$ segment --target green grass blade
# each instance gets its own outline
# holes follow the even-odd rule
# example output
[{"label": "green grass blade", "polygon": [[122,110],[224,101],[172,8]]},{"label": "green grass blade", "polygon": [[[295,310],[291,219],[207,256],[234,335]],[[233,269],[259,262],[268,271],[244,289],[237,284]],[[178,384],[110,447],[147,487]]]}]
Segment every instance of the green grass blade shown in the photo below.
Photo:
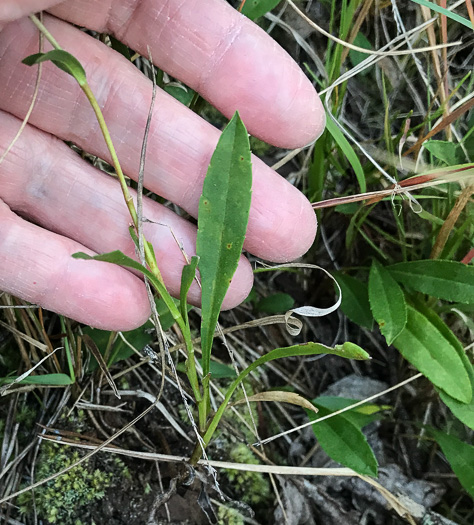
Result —
[{"label": "green grass blade", "polygon": [[411,0],[414,2],[423,6],[427,7],[432,10],[446,16],[451,19],[465,26],[470,29],[474,29],[474,28],[470,21],[467,19],[440,6],[427,0]]},{"label": "green grass blade", "polygon": [[[72,379],[67,375],[63,373],[54,373],[50,374],[37,375],[33,376],[31,375],[20,381],[18,381],[18,384],[43,385],[54,386],[65,386],[73,384]],[[1,378],[0,383],[8,384],[13,382],[18,378],[14,377],[8,377],[6,378]]]},{"label": "green grass blade", "polygon": [[354,150],[342,132],[332,118],[330,114],[326,113],[326,126],[329,132],[335,141],[339,146],[349,162],[356,176],[360,189],[361,193],[366,193],[367,189],[365,175],[361,163]]},{"label": "green grass blade", "polygon": [[203,376],[209,374],[211,348],[221,306],[239,261],[247,227],[251,198],[251,190],[252,178],[250,149],[247,131],[237,112],[222,133],[212,157],[204,183],[199,205],[197,242],[195,247],[200,258],[199,265],[202,288],[202,305],[201,344],[203,360]]}]

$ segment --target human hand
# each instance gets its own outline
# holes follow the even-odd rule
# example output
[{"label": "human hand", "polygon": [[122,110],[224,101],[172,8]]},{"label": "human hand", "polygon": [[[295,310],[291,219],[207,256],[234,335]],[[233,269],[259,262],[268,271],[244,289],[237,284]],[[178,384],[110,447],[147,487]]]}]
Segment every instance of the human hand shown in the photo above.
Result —
[{"label": "human hand", "polygon": [[[277,146],[291,148],[306,145],[324,130],[324,113],[317,94],[294,62],[268,35],[221,0],[146,0],[138,1],[87,0],[59,2],[52,0],[4,0],[0,8],[0,117],[0,157],[15,136],[32,100],[37,71],[20,63],[23,58],[38,51],[38,31],[25,15],[49,7],[44,23],[64,49],[76,56],[85,68],[90,85],[101,106],[125,174],[137,180],[141,145],[151,99],[152,83],[121,55],[74,27],[72,23],[112,35],[145,56],[149,45],[156,65],[193,88],[229,118],[237,108],[250,133]],[[125,269],[101,262],[72,259],[74,252],[102,253],[118,249],[133,257],[134,249],[128,230],[130,220],[118,182],[93,167],[61,141],[71,141],[92,155],[111,161],[93,112],[74,79],[50,64],[45,62],[35,107],[22,134],[0,166],[0,290],[96,327],[112,330],[129,330],[145,322],[150,312],[143,282]],[[149,135],[144,186],[196,216],[204,176],[220,132],[159,89]],[[305,253],[315,238],[316,218],[307,198],[258,159],[253,157],[253,193],[245,249],[263,259],[279,262],[291,260]],[[175,236],[189,256],[195,253],[196,227],[151,199],[144,199],[145,235],[154,246],[158,263],[169,292],[178,295],[181,271],[185,262]],[[250,291],[253,279],[250,264],[242,257],[223,305],[228,309],[240,303]],[[188,300],[199,305],[199,288],[193,285]]]}]

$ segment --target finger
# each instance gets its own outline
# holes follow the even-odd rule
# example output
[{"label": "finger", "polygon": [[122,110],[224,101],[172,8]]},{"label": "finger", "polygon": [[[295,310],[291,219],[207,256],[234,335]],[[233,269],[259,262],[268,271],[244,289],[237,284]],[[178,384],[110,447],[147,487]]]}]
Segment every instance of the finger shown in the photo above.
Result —
[{"label": "finger", "polygon": [[251,134],[277,146],[291,148],[303,146],[315,139],[324,130],[324,111],[314,88],[293,60],[259,27],[221,0],[186,0],[178,2],[171,0],[88,0],[79,2],[71,0],[55,8],[52,12],[68,21],[102,32],[108,32],[145,56],[149,56],[146,47],[150,46],[154,60],[158,66],[196,90],[229,118],[238,109]]},{"label": "finger", "polygon": [[[0,197],[16,212],[57,233],[71,238],[97,253],[120,250],[135,259],[135,248],[129,233],[130,219],[118,181],[94,168],[59,140],[31,126],[27,126],[17,142],[0,166]],[[166,285],[173,296],[179,296],[181,273],[186,261],[184,254],[189,258],[195,254],[196,228],[163,206],[144,197],[144,216],[149,222],[144,223],[144,232],[148,241],[153,244],[159,267]],[[235,307],[247,297],[253,283],[253,274],[249,262],[242,257],[223,305],[224,309]],[[17,118],[0,111],[0,151],[5,149],[20,123]],[[200,289],[194,282],[188,294],[189,303],[200,305]]]},{"label": "finger", "polygon": [[41,11],[59,3],[62,0],[2,0],[0,7],[0,29],[4,24],[18,19],[24,16],[32,13]]},{"label": "finger", "polygon": [[[123,167],[129,176],[136,179],[141,146],[151,95],[151,83],[122,57],[96,40],[60,21],[50,18],[45,22],[63,46],[79,58],[85,66],[90,84],[102,108]],[[166,94],[160,91],[157,96],[148,144],[148,156],[144,182],[147,188],[177,204],[196,217],[204,177],[219,135],[217,130]],[[298,191],[258,159],[253,157],[253,193],[245,249],[264,259],[281,262],[294,259],[308,250],[314,239],[316,227],[315,214],[306,198]],[[66,140],[74,142],[87,151],[110,160],[91,107],[74,80],[51,64],[45,64],[38,98],[30,120],[35,125]],[[23,57],[36,51],[37,37],[35,27],[27,20],[8,25],[0,34],[0,108],[22,117],[26,112],[32,93],[36,75],[35,70],[19,63]]]},{"label": "finger", "polygon": [[135,328],[145,322],[149,315],[149,305],[144,286],[138,277],[115,265],[94,261],[74,260],[71,255],[79,251],[90,251],[78,243],[40,228],[25,221],[14,214],[5,204],[0,201],[0,289],[26,300],[98,328],[110,330],[127,330]]}]

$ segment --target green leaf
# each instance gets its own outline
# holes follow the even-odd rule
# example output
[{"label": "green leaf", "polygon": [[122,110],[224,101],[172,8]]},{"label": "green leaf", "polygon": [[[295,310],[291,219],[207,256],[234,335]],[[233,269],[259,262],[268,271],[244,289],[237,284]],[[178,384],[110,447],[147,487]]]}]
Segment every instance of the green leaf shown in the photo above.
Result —
[{"label": "green leaf", "polygon": [[[451,411],[455,417],[461,421],[465,425],[474,430],[474,396],[470,403],[463,403],[455,399],[444,392],[442,390],[438,390],[441,399]],[[474,390],[474,382],[471,382],[472,387]]]},{"label": "green leaf", "polygon": [[403,356],[435,385],[440,388],[452,397],[464,403],[469,403],[472,398],[472,390],[470,378],[464,362],[457,350],[443,334],[425,315],[408,305],[407,309],[408,317],[406,327],[393,343]]},{"label": "green leaf", "polygon": [[264,15],[278,5],[281,0],[246,0],[241,12],[246,16],[252,20]]},{"label": "green leaf", "polygon": [[182,85],[171,85],[167,84],[169,85],[165,85],[164,90],[174,98],[183,104],[189,107],[196,93],[190,88],[186,86]]},{"label": "green leaf", "polygon": [[273,360],[288,357],[328,354],[336,355],[348,359],[365,360],[370,359],[369,354],[364,350],[355,344],[348,342],[341,345],[337,345],[333,348],[318,343],[310,342],[303,344],[280,348],[275,349],[264,355],[252,363],[244,370],[238,376],[231,384],[227,390],[225,398],[208,427],[203,439],[206,444],[208,444],[234,392],[241,382],[255,369],[264,364]]},{"label": "green leaf", "polygon": [[[469,404],[460,402],[447,394],[441,390],[437,389],[441,399],[451,411],[455,417],[459,419],[464,424],[474,430],[474,394]],[[465,366],[471,381],[471,387],[474,393],[474,371],[471,364],[467,358],[461,346],[462,355],[466,358]]]},{"label": "green leaf", "polygon": [[[69,376],[65,374],[61,373],[53,373],[51,374],[37,375],[35,376],[31,375],[22,380],[17,383],[20,384],[45,385],[57,386],[64,386],[72,384],[73,382]],[[8,384],[13,382],[18,378],[14,377],[0,378],[0,383]]]},{"label": "green leaf", "polygon": [[462,162],[462,158],[460,158],[458,153],[460,149],[459,145],[449,141],[429,140],[424,143],[424,148],[428,151],[437,159],[443,162],[448,166],[452,166]]},{"label": "green leaf", "polygon": [[112,49],[113,49],[118,52],[122,55],[128,60],[130,61],[131,57],[130,49],[124,44],[111,35],[109,33],[109,37]]},{"label": "green leaf", "polygon": [[180,309],[181,315],[185,321],[186,324],[188,324],[187,306],[187,296],[192,283],[195,277],[196,271],[197,266],[199,261],[199,257],[195,256],[191,257],[191,262],[183,267],[181,278],[180,297]]},{"label": "green leaf", "polygon": [[289,294],[283,293],[276,293],[261,299],[255,306],[256,311],[260,312],[264,312],[270,314],[274,314],[287,311],[293,308],[294,304],[294,300]]},{"label": "green leaf", "polygon": [[46,53],[39,53],[28,56],[22,62],[27,65],[30,66],[46,61],[50,61],[59,68],[75,78],[79,85],[83,86],[87,84],[86,74],[80,62],[71,54],[63,50],[53,50]]},{"label": "green leaf", "polygon": [[116,264],[125,267],[135,269],[147,277],[160,295],[174,319],[181,319],[180,313],[173,299],[169,294],[164,285],[149,270],[133,259],[127,256],[117,249],[116,251],[94,256],[91,256],[82,252],[73,253],[72,257],[76,259],[91,260],[101,261]]},{"label": "green leaf", "polygon": [[[353,42],[354,45],[368,50],[372,50],[372,46],[370,42],[367,38],[362,32],[358,32]],[[351,62],[354,67],[357,66],[366,59],[368,55],[359,51],[354,50],[350,49],[349,52],[349,57]],[[360,72],[363,75],[367,75],[369,71],[369,67]]]},{"label": "green leaf", "polygon": [[354,150],[340,129],[334,121],[332,115],[327,113],[326,124],[327,129],[346,157],[355,173],[360,189],[361,193],[365,193],[367,190],[365,176],[362,166],[358,157]]},{"label": "green leaf", "polygon": [[453,471],[466,491],[474,498],[474,446],[468,444],[455,437],[440,431],[430,429],[429,431],[434,437],[443,452]]},{"label": "green leaf", "polygon": [[[328,455],[335,461],[363,475],[377,476],[377,472],[378,464],[373,452],[361,430],[348,418],[344,414],[340,414],[312,425],[313,430],[321,446]],[[332,412],[323,406],[315,403],[320,412],[317,415],[312,412],[308,411],[308,417],[312,421],[331,414]]]},{"label": "green leaf", "polygon": [[[210,373],[213,379],[234,379],[238,376],[234,369],[229,366],[222,363],[217,362],[211,359],[210,366]],[[186,364],[183,362],[179,362],[176,367],[177,370],[184,373],[186,372]],[[197,361],[202,365],[202,359],[198,358]]]},{"label": "green leaf", "polygon": [[[238,376],[234,369],[229,366],[215,361],[211,361],[210,366],[210,373],[214,379],[226,379],[230,378],[233,379]],[[198,358],[198,361],[202,364],[202,360]]]},{"label": "green leaf", "polygon": [[[343,413],[344,417],[352,422],[357,428],[361,429],[372,422],[380,419],[382,411],[392,407],[384,405],[381,406],[369,403],[365,403]],[[359,402],[361,400],[331,396],[320,396],[313,400],[313,404],[318,407],[323,407],[331,412],[335,412]]]},{"label": "green leaf", "polygon": [[373,316],[386,340],[388,345],[392,344],[393,340],[399,335],[406,325],[407,319],[407,310],[404,295],[400,287],[387,270],[378,261],[374,260],[370,269],[368,289],[370,305]]},{"label": "green leaf", "polygon": [[444,15],[453,20],[465,26],[469,29],[474,29],[473,25],[469,20],[461,16],[438,5],[427,0],[411,0],[414,2],[427,7],[434,11]]},{"label": "green leaf", "polygon": [[372,329],[373,322],[373,318],[369,302],[367,285],[361,281],[345,274],[338,273],[333,275],[341,288],[342,294],[341,310],[349,319],[360,326]]},{"label": "green leaf", "polygon": [[391,274],[398,282],[415,290],[432,296],[441,299],[465,303],[474,303],[474,266],[469,266],[460,262],[443,260],[430,260],[400,263],[387,267]]},{"label": "green leaf", "polygon": [[239,261],[246,233],[251,199],[252,174],[250,149],[247,131],[237,111],[222,133],[210,162],[199,204],[196,250],[200,258],[199,265],[202,289],[202,303],[201,344],[203,360],[203,376],[208,375],[213,338],[221,306]]}]

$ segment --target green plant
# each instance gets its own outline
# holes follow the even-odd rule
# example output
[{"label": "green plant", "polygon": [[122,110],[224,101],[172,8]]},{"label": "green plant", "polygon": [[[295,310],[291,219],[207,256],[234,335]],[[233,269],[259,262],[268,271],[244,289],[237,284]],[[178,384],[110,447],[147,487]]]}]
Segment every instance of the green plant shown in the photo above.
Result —
[{"label": "green plant", "polygon": [[[342,311],[360,327],[371,328],[375,320],[388,345],[394,345],[408,362],[422,372],[436,387],[442,400],[456,417],[472,428],[472,366],[459,340],[441,317],[452,308],[466,313],[472,311],[473,267],[455,260],[455,254],[465,253],[472,230],[472,217],[467,216],[458,227],[448,220],[454,203],[454,193],[448,189],[445,201],[433,205],[432,214],[424,209],[417,219],[424,222],[420,228],[427,232],[426,239],[413,248],[406,233],[410,218],[400,214],[394,188],[392,207],[386,206],[398,230],[389,233],[379,226],[371,215],[376,206],[362,206],[353,201],[336,208],[334,215],[347,217],[346,252],[351,255],[357,239],[368,248],[371,260],[358,260],[355,269],[348,264],[336,277],[343,291]],[[332,349],[312,343],[274,350],[243,371],[229,386],[225,399],[214,416],[209,411],[209,373],[211,369],[212,342],[221,300],[236,263],[245,230],[245,218],[249,205],[249,149],[243,125],[236,115],[224,133],[211,163],[201,201],[199,224],[198,256],[183,271],[180,302],[176,305],[167,294],[153,261],[147,259],[148,269],[117,252],[95,258],[137,269],[149,277],[183,333],[188,354],[186,372],[198,406],[200,431],[205,447],[209,443],[233,394],[247,375],[258,366],[272,359],[289,356],[328,353],[354,358],[367,356],[350,344]],[[364,194],[368,185],[381,180],[381,172],[369,164],[363,164],[349,140],[329,114],[337,118],[348,84],[343,83],[328,98],[328,129],[315,147],[309,174],[309,196],[318,201],[328,185],[328,174],[335,173],[342,179],[353,173],[360,191]],[[364,423],[354,421],[347,412],[343,417],[332,416],[325,425],[318,423],[313,427],[320,442],[333,458],[363,474],[376,475],[377,463],[360,430]],[[198,378],[186,307],[186,297],[197,267],[201,272],[203,288],[203,323],[201,329],[203,340],[203,376]],[[331,7],[330,31],[338,32],[340,38],[370,49],[370,41],[359,32],[351,34],[350,25],[360,6],[360,1],[343,2],[340,18],[333,1]],[[392,133],[389,109],[388,84],[383,76],[382,83],[385,106],[383,138],[389,173],[397,175],[389,155],[401,148],[410,114],[405,117],[397,133]],[[443,173],[472,170],[472,165],[452,166],[453,162],[464,162],[462,147],[451,142],[426,140],[424,145],[432,157],[449,166]],[[466,461],[453,462],[453,442],[433,434],[467,490],[472,494],[472,472],[462,464],[469,465],[473,447],[465,443],[458,448]],[[340,44],[330,43],[325,58],[329,85],[335,83],[347,54]],[[214,170],[225,171],[227,179],[244,180],[246,189],[238,196],[229,186],[217,187]],[[226,208],[243,210],[241,216],[235,222],[239,230],[234,237],[226,237],[226,221],[220,219]],[[247,0],[245,11],[250,17],[258,17],[277,3]],[[424,126],[429,127],[444,111],[440,109],[427,115],[423,123],[412,127],[407,134],[412,135]],[[52,59],[64,65],[73,60],[66,54],[46,55],[30,60]],[[323,415],[331,415],[335,409],[314,400]],[[373,237],[377,237],[396,248],[389,251],[381,249]],[[192,460],[195,464],[202,454],[201,445],[197,443]],[[348,55],[354,65],[361,64],[361,56]],[[414,177],[424,184],[433,177],[425,175]],[[233,201],[224,199],[226,193],[238,197]],[[442,224],[452,225],[447,237]],[[416,181],[401,181],[407,189]],[[224,225],[222,231],[215,230],[216,221]],[[217,248],[219,256],[206,259]],[[137,241],[138,229],[136,219],[134,236]],[[235,248],[232,259],[226,251]],[[361,195],[356,200],[367,200],[367,195]],[[234,224],[228,223],[227,230],[234,230]],[[345,443],[336,439],[346,435]],[[152,248],[143,242],[152,256]],[[469,193],[464,206],[469,206]]]},{"label": "green plant", "polygon": [[[164,285],[151,244],[146,241],[141,232],[138,216],[100,108],[87,82],[85,71],[77,59],[62,49],[39,20],[33,15],[32,20],[53,46],[54,50],[47,53],[39,53],[26,58],[23,63],[31,65],[49,60],[75,78],[93,108],[113,162],[133,224],[130,233],[147,266],[146,267],[118,251],[94,257],[81,253],[75,254],[76,258],[105,261],[136,270],[145,275],[163,301],[180,330],[185,342],[187,355],[186,372],[198,409],[200,439],[197,443],[191,458],[191,463],[196,464],[212,437],[233,393],[248,374],[264,363],[278,358],[329,353],[347,358],[368,359],[368,354],[356,345],[349,343],[331,348],[315,343],[309,343],[276,349],[258,359],[242,372],[229,386],[224,400],[215,414],[210,415],[210,370],[212,346],[221,306],[240,258],[246,231],[250,206],[252,177],[249,138],[244,125],[237,112],[223,132],[211,160],[205,180],[199,206],[196,256],[183,268],[179,301],[177,305]],[[196,276],[197,267],[199,271],[202,291],[202,318],[201,327],[202,377],[198,379],[195,351],[192,341],[186,301],[189,289]]]}]

